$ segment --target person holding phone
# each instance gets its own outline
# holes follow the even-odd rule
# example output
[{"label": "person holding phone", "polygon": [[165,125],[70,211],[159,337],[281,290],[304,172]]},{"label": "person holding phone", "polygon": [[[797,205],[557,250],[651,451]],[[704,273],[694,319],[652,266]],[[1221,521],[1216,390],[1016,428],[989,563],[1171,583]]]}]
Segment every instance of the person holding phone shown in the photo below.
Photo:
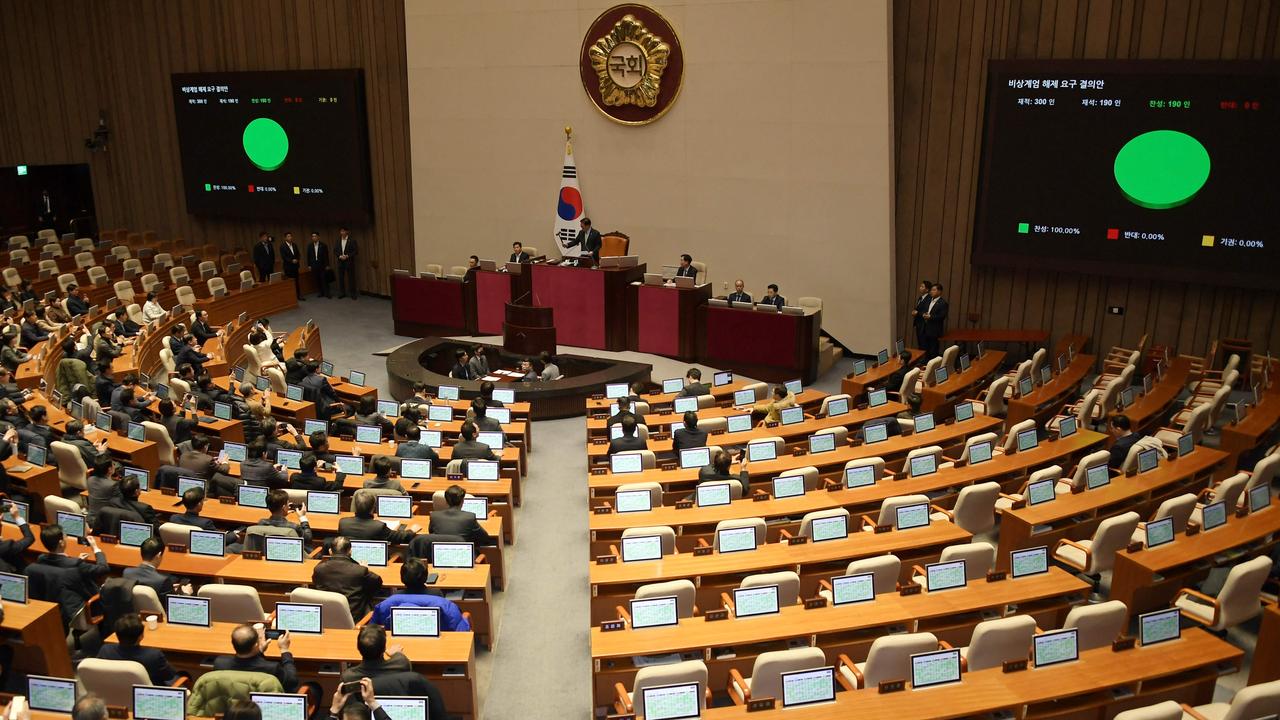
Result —
[{"label": "person holding phone", "polygon": [[[413,671],[409,659],[403,654],[401,646],[397,645],[387,648],[385,630],[381,625],[371,624],[361,628],[357,637],[357,649],[362,659],[361,663],[350,667],[342,673],[339,693],[348,683],[361,682],[362,698],[366,700],[375,696],[425,696],[429,698],[428,709],[428,718],[448,718],[439,690],[422,675]],[[354,700],[354,693],[347,692],[348,697],[343,707],[347,706]]]},{"label": "person holding phone", "polygon": [[17,508],[13,503],[6,499],[3,503],[3,514],[0,514],[0,519],[5,523],[16,525],[22,534],[22,538],[13,540],[7,539],[0,540],[0,571],[11,573],[19,573],[24,564],[22,555],[34,542],[34,535],[28,522],[18,513]]},{"label": "person holding phone", "polygon": [[274,676],[280,680],[283,690],[288,693],[296,692],[299,686],[293,655],[290,650],[291,638],[288,631],[284,631],[277,639],[281,657],[278,662],[265,659],[264,652],[269,643],[266,629],[259,630],[257,626],[245,623],[233,629],[231,639],[235,656],[220,656],[214,660],[214,670],[234,670],[265,673]]},{"label": "person holding phone", "polygon": [[366,677],[360,680],[341,684],[333,696],[328,715],[329,720],[351,720],[369,718],[376,720],[390,720],[390,717],[381,706],[374,691],[372,681]]}]

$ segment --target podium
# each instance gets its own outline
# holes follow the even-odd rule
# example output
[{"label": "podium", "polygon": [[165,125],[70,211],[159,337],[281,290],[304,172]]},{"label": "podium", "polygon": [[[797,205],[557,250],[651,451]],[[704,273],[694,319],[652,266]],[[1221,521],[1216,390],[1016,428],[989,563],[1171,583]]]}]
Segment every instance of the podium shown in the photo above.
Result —
[{"label": "podium", "polygon": [[544,351],[555,354],[557,349],[556,329],[554,325],[553,308],[545,307],[513,304],[509,302],[505,304],[505,318],[503,324],[503,347],[505,351],[519,355],[534,356]]}]

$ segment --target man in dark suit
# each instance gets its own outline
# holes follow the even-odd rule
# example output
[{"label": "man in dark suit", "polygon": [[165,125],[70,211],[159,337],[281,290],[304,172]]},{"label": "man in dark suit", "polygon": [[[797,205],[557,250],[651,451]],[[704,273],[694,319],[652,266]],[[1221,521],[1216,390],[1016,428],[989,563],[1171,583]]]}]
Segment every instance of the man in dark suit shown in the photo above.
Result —
[{"label": "man in dark suit", "polygon": [[676,277],[685,277],[696,278],[697,270],[691,265],[692,261],[691,255],[682,253],[679,265],[676,272]]},{"label": "man in dark suit", "polygon": [[191,331],[200,345],[217,336],[219,330],[211,326],[208,320],[208,313],[206,309],[198,309],[196,312],[196,319],[192,326]]},{"label": "man in dark suit", "polygon": [[621,397],[617,399],[618,409],[616,413],[609,417],[606,426],[611,428],[613,424],[620,423],[625,418],[630,417],[639,422],[639,418],[631,411],[633,400],[629,397]]},{"label": "man in dark suit", "polygon": [[186,491],[181,498],[181,502],[184,508],[184,512],[171,515],[168,521],[176,523],[195,527],[202,530],[211,532],[218,530],[213,520],[201,516],[205,495],[204,491],[197,488],[191,488]]},{"label": "man in dark suit", "polygon": [[502,432],[502,425],[499,420],[487,416],[487,405],[482,398],[477,397],[472,401],[471,412],[474,421],[480,431],[489,432]]},{"label": "man in dark suit", "polygon": [[711,394],[711,388],[706,384],[701,382],[701,371],[697,368],[690,368],[685,377],[685,385],[678,395],[678,397],[693,397]]},{"label": "man in dark suit", "polygon": [[28,311],[24,314],[24,318],[21,328],[21,333],[20,346],[29,349],[37,343],[47,339],[50,335],[38,326],[35,311]]},{"label": "man in dark suit", "polygon": [[474,514],[461,509],[466,494],[462,487],[455,484],[446,489],[445,498],[448,508],[431,512],[428,531],[433,534],[454,535],[462,537],[478,546],[496,545],[496,542],[479,523]]},{"label": "man in dark suit", "polygon": [[357,637],[357,647],[362,659],[361,663],[349,667],[341,675],[342,683],[361,681],[367,678],[372,681],[372,692],[364,694],[371,696],[426,696],[428,700],[428,718],[448,718],[440,692],[422,675],[413,671],[410,661],[402,652],[399,645],[387,648],[386,630],[380,625],[370,624],[361,628]]},{"label": "man in dark suit", "polygon": [[300,384],[310,396],[303,396],[316,403],[317,417],[327,420],[346,413],[346,406],[339,401],[336,392],[328,382],[326,377],[319,373],[320,364],[312,360],[307,362],[308,373],[303,379]]},{"label": "man in dark suit", "polygon": [[156,593],[162,605],[166,603],[166,599],[180,581],[174,576],[159,570],[158,566],[162,561],[164,550],[164,543],[158,538],[153,536],[144,541],[139,549],[142,563],[135,567],[128,567],[123,570],[123,577],[134,580],[140,585],[151,587]]},{"label": "man in dark suit", "polygon": [[610,440],[607,453],[611,455],[618,452],[648,449],[647,440],[637,436],[637,423],[635,417],[627,417],[622,420],[620,424],[622,432],[621,436]]},{"label": "man in dark suit", "polygon": [[410,425],[405,432],[406,441],[397,444],[396,457],[403,458],[432,460],[433,462],[438,460],[438,456],[433,448],[420,442],[421,430],[417,425]]},{"label": "man in dark suit", "polygon": [[337,258],[337,262],[340,290],[342,297],[350,296],[354,300],[358,299],[356,268],[356,261],[359,250],[357,240],[350,236],[347,228],[343,227],[339,231],[339,237],[336,244],[335,251]]},{"label": "man in dark suit", "polygon": [[265,283],[275,265],[275,250],[272,239],[265,230],[259,233],[258,242],[253,246],[252,258],[258,272],[259,280]]},{"label": "man in dark suit", "polygon": [[111,569],[92,534],[85,538],[93,554],[94,562],[90,563],[82,552],[80,557],[70,557],[66,551],[66,540],[62,528],[55,524],[46,524],[40,531],[41,544],[48,550],[23,571],[30,578],[40,578],[42,582],[32,583],[44,589],[36,599],[57,603],[60,607],[65,626],[81,611],[87,601],[98,592],[100,580],[105,578]]},{"label": "man in dark suit", "polygon": [[300,384],[307,374],[306,365],[307,357],[309,353],[305,347],[299,347],[294,350],[292,357],[285,361],[285,377],[286,383],[296,385]]},{"label": "man in dark suit", "polygon": [[734,285],[734,292],[727,295],[727,300],[731,303],[743,303],[748,304],[752,302],[752,298],[750,294],[746,293],[744,290],[745,285],[743,279],[736,279]]},{"label": "man in dark suit", "polygon": [[477,426],[473,423],[468,421],[463,423],[460,432],[461,439],[452,448],[452,459],[473,459],[494,460],[498,459],[488,445],[475,440],[477,432]]},{"label": "man in dark suit", "polygon": [[267,660],[263,653],[269,641],[248,623],[237,626],[232,632],[231,639],[235,656],[222,656],[215,658],[213,666],[213,670],[232,670],[267,673],[279,679],[284,691],[288,693],[296,692],[299,685],[296,668],[291,650],[291,638],[288,630],[277,640],[280,652],[280,662]]},{"label": "man in dark suit", "polygon": [[20,539],[6,539],[0,540],[0,571],[12,573],[16,573],[25,565],[23,555],[34,543],[34,535],[29,524],[17,511],[15,506],[6,502],[4,506],[3,521],[17,526],[22,535]]},{"label": "man in dark suit", "polygon": [[342,593],[347,599],[352,617],[357,621],[372,609],[374,596],[381,591],[383,584],[381,577],[355,561],[351,556],[351,540],[341,535],[334,539],[330,549],[330,555],[317,564],[313,571],[312,586],[320,590]]},{"label": "man in dark suit", "polygon": [[526,263],[530,262],[530,256],[527,252],[523,252],[522,243],[518,241],[512,243],[512,252],[508,261],[512,263]]},{"label": "man in dark suit", "polygon": [[20,438],[25,439],[28,444],[33,441],[49,449],[51,441],[55,440],[53,430],[48,424],[48,412],[44,405],[37,405],[30,408],[28,414],[29,424],[19,431]]},{"label": "man in dark suit", "polygon": [[273,489],[268,492],[266,501],[270,516],[259,521],[256,525],[283,528],[292,528],[303,540],[305,545],[309,545],[312,539],[312,531],[304,508],[298,506],[297,513],[299,522],[295,523],[288,519],[289,506],[289,496],[283,489]]},{"label": "man in dark suit", "polygon": [[246,459],[240,465],[240,478],[245,484],[277,488],[287,487],[288,479],[287,475],[282,465],[272,463],[266,457],[266,443],[260,439],[246,445]]},{"label": "man in dark suit", "polygon": [[456,379],[467,380],[473,379],[469,365],[469,357],[465,349],[460,348],[455,350],[455,364],[449,373],[449,376]]},{"label": "man in dark suit", "polygon": [[739,481],[743,488],[744,496],[748,493],[750,481],[748,467],[748,459],[746,453],[742,452],[740,458],[740,466],[738,474],[731,474],[730,469],[733,458],[728,451],[721,450],[715,452],[712,457],[711,464],[703,467],[699,471],[698,482],[719,481],[734,479]]},{"label": "man in dark suit", "polygon": [[76,285],[73,284],[68,286],[67,291],[66,307],[68,314],[73,317],[87,313],[89,303],[85,300],[81,291]]},{"label": "man in dark suit", "polygon": [[699,429],[697,412],[687,411],[682,418],[684,426],[675,430],[672,438],[674,451],[678,452],[683,449],[705,447],[707,438],[707,432]]},{"label": "man in dark suit", "polygon": [[317,232],[311,232],[311,242],[306,250],[307,268],[312,272],[320,295],[327,298],[330,296],[327,274],[329,270],[329,250],[326,244],[322,242]]},{"label": "man in dark suit", "polygon": [[925,322],[924,327],[925,344],[924,351],[924,359],[927,360],[940,355],[940,338],[945,334],[949,303],[942,296],[944,286],[940,283],[934,283],[930,290],[930,301],[922,316]]},{"label": "man in dark suit", "polygon": [[566,244],[566,249],[577,246],[581,248],[582,254],[591,254],[593,261],[599,261],[599,252],[602,245],[602,238],[599,232],[593,229],[590,218],[583,217],[580,222],[581,228],[575,239]]},{"label": "man in dark suit", "polygon": [[96,462],[99,457],[104,457],[109,461],[111,456],[107,448],[108,442],[106,436],[102,437],[95,443],[88,440],[83,436],[84,424],[76,419],[66,423],[66,430],[61,441],[76,446],[88,468],[96,468]]},{"label": "man in dark suit", "polygon": [[1114,439],[1110,452],[1109,466],[1113,469],[1119,470],[1123,465],[1131,448],[1145,436],[1132,431],[1132,422],[1126,415],[1118,414],[1110,419],[1108,426],[1109,433]]},{"label": "man in dark suit", "polygon": [[[316,469],[318,460],[314,453],[308,452],[299,459],[299,471],[290,476],[289,485],[294,490],[340,491],[343,483],[339,480],[329,480],[317,474]],[[346,477],[339,473],[338,478]]]},{"label": "man in dark suit", "polygon": [[175,361],[176,365],[190,364],[197,374],[203,371],[204,364],[210,360],[210,356],[201,352],[197,344],[196,337],[191,334],[187,334],[182,339],[182,345],[179,352],[175,353]]},{"label": "man in dark suit", "polygon": [[353,498],[351,506],[353,516],[340,518],[338,526],[338,534],[351,539],[385,541],[394,545],[407,543],[420,528],[416,525],[399,527],[394,531],[382,521],[374,517],[374,510],[376,503],[376,496],[369,493],[359,493]]},{"label": "man in dark suit", "polygon": [[918,289],[918,296],[912,314],[912,320],[918,346],[923,349],[926,344],[924,329],[925,322],[924,315],[928,310],[931,299],[930,291],[933,284],[928,280],[921,280]]},{"label": "man in dark suit", "polygon": [[767,286],[765,296],[759,301],[760,303],[773,305],[778,308],[782,308],[785,304],[785,298],[779,294],[779,287],[772,283]]},{"label": "man in dark suit", "polygon": [[208,436],[201,434],[195,434],[190,441],[190,450],[182,453],[178,464],[191,476],[210,481],[209,486],[213,487],[215,475],[224,476],[216,482],[232,489],[241,482],[226,475],[230,469],[229,463],[218,463],[215,458],[208,454],[209,442]]},{"label": "man in dark suit", "polygon": [[109,506],[117,507],[129,514],[136,515],[139,521],[154,525],[158,522],[155,510],[147,503],[140,500],[140,485],[136,477],[128,476],[119,482],[120,494],[110,502]]},{"label": "man in dark suit", "polygon": [[299,273],[301,256],[299,248],[294,241],[292,232],[286,232],[280,250],[281,261],[284,277],[294,279],[296,296],[298,300],[304,300],[301,294]]},{"label": "man in dark suit", "polygon": [[99,650],[97,658],[107,660],[135,661],[142,665],[146,670],[152,685],[167,686],[177,678],[178,673],[170,664],[161,649],[142,647],[140,644],[144,631],[143,621],[137,612],[122,615],[116,622],[114,628],[117,642],[104,644]]}]

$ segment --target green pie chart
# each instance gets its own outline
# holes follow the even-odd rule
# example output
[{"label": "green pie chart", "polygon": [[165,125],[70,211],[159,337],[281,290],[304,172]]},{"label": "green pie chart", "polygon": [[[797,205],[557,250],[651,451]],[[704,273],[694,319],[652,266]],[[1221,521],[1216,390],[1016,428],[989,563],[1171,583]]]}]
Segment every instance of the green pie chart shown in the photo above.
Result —
[{"label": "green pie chart", "polygon": [[1207,150],[1197,139],[1183,132],[1172,130],[1153,130],[1133,137],[1116,154],[1113,168],[1116,181],[1126,198],[1138,206],[1150,209],[1170,209],[1187,203],[1203,188],[1210,174],[1211,161]]},{"label": "green pie chart", "polygon": [[259,117],[246,124],[242,138],[242,144],[246,155],[257,168],[263,171],[274,171],[284,163],[289,151],[289,138],[283,127],[275,120]]}]

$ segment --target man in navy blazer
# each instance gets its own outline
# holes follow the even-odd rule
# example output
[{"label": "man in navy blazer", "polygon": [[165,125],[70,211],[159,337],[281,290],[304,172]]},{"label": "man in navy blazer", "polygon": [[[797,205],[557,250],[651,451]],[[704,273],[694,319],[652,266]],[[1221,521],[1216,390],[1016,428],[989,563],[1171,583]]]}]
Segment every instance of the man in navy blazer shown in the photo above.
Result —
[{"label": "man in navy blazer", "polygon": [[105,644],[99,649],[98,659],[132,661],[142,665],[147,671],[151,684],[159,686],[167,686],[176,679],[178,673],[170,664],[163,652],[157,648],[140,647],[140,642],[144,632],[143,619],[136,613],[128,613],[120,617],[115,624],[115,634],[118,642]]},{"label": "man in navy blazer", "polygon": [[1123,465],[1132,446],[1142,439],[1142,435],[1132,431],[1132,423],[1126,415],[1119,414],[1112,417],[1109,422],[1109,434],[1115,439],[1110,451],[1109,466],[1113,469],[1119,470]]},{"label": "man in navy blazer", "polygon": [[938,356],[940,352],[940,339],[945,333],[949,305],[946,300],[942,297],[943,287],[942,283],[935,283],[930,290],[931,299],[923,315],[924,320],[925,360]]}]

